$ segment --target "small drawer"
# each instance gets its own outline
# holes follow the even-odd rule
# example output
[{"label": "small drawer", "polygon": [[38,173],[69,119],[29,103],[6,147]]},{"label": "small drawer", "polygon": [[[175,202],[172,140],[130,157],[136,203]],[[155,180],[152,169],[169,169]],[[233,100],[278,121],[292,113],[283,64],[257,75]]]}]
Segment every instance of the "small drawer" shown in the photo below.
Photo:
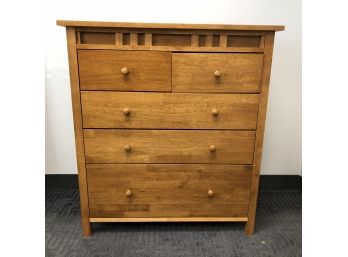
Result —
[{"label": "small drawer", "polygon": [[108,90],[131,91],[171,91],[171,53],[167,52],[132,51],[102,50],[79,50],[78,54],[80,85],[80,90]]},{"label": "small drawer", "polygon": [[252,164],[255,138],[255,131],[205,130],[137,130],[115,129],[84,129],[84,133],[85,153],[86,163],[208,163],[241,164]]},{"label": "small drawer", "polygon": [[172,72],[172,86],[173,92],[208,92],[231,93],[259,93],[262,75],[263,65],[263,54],[245,54],[200,53],[173,53],[172,60],[173,71]]},{"label": "small drawer", "polygon": [[84,128],[141,128],[164,129],[244,129],[255,130],[256,126],[259,103],[259,94],[208,94],[178,93],[153,93],[131,92],[113,92],[83,91],[81,95],[83,122]]},{"label": "small drawer", "polygon": [[192,164],[110,164],[86,164],[87,171],[90,217],[95,218],[104,218],[121,217],[125,218],[140,217],[246,217],[248,212],[252,166],[247,166]]}]

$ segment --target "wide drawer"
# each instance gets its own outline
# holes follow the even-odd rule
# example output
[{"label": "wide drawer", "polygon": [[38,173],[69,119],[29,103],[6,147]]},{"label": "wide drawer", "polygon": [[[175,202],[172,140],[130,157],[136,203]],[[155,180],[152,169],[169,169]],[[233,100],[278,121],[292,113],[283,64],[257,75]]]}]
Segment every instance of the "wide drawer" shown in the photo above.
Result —
[{"label": "wide drawer", "polygon": [[256,126],[259,103],[259,94],[207,94],[173,93],[109,92],[83,91],[81,93],[83,124],[84,128],[127,128],[190,129],[244,129],[255,130]]},{"label": "wide drawer", "polygon": [[87,172],[90,218],[130,217],[246,217],[248,210],[252,166],[184,164],[86,164]]},{"label": "wide drawer", "polygon": [[79,73],[80,79],[80,86],[81,90],[109,90],[132,91],[171,91],[171,53],[167,52],[132,51],[102,50],[78,50]]},{"label": "wide drawer", "polygon": [[218,131],[214,130],[210,131],[204,130],[138,130],[116,129],[84,129],[85,157],[87,163],[215,163],[238,164],[252,164],[255,138],[255,131],[232,131],[222,130]]},{"label": "wide drawer", "polygon": [[263,54],[249,54],[245,53],[241,54],[231,53],[233,54],[211,53],[173,53],[172,58],[172,88],[173,92],[203,92],[248,93],[259,93],[262,75],[263,65]]}]

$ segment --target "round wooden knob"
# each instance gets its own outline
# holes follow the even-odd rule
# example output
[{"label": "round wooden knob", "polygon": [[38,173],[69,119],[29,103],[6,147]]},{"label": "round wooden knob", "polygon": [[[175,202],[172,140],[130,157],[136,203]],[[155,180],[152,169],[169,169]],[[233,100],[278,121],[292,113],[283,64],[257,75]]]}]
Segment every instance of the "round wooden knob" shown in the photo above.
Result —
[{"label": "round wooden knob", "polygon": [[212,190],[208,190],[208,193],[207,193],[209,197],[213,197],[214,196],[214,192]]},{"label": "round wooden knob", "polygon": [[129,145],[125,145],[124,148],[124,150],[128,152],[131,151],[132,147]]},{"label": "round wooden knob", "polygon": [[122,74],[124,75],[128,75],[129,73],[129,72],[128,68],[125,67],[121,69]]},{"label": "round wooden knob", "polygon": [[133,196],[132,195],[132,191],[131,190],[127,190],[126,192],[126,196],[129,197]]},{"label": "round wooden knob", "polygon": [[222,76],[222,72],[217,70],[214,72],[214,76],[217,78],[221,77]]},{"label": "round wooden knob", "polygon": [[124,108],[123,111],[124,116],[125,115],[129,115],[130,113],[130,109],[128,108]]},{"label": "round wooden knob", "polygon": [[217,151],[216,150],[216,147],[213,145],[210,146],[210,151],[213,152]]},{"label": "round wooden knob", "polygon": [[219,112],[217,108],[216,110],[215,107],[212,111],[212,115],[214,116],[218,116]]}]

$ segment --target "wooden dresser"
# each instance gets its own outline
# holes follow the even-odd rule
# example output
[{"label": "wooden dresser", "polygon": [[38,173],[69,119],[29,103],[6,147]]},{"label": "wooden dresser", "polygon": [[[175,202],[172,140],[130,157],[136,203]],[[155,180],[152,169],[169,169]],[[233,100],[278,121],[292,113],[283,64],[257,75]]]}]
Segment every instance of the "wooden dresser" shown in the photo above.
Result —
[{"label": "wooden dresser", "polygon": [[103,22],[57,21],[57,25],[66,26],[74,123],[82,216],[83,232],[85,236],[91,235],[91,222],[150,222],[229,221],[246,222],[245,232],[252,235],[254,228],[260,168],[275,30],[282,31],[284,26],[240,25],[158,24]]}]

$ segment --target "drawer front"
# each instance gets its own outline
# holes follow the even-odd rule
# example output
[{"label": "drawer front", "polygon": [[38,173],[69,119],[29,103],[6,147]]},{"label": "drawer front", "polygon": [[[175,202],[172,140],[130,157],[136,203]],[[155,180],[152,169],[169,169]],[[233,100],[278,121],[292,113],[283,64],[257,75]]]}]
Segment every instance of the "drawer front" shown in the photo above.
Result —
[{"label": "drawer front", "polygon": [[87,163],[215,163],[238,164],[252,164],[254,147],[255,135],[255,131],[229,131],[225,130],[221,131],[187,130],[137,130],[115,129],[84,129],[85,156]]},{"label": "drawer front", "polygon": [[212,217],[247,217],[252,167],[248,166],[189,164],[131,164],[87,164],[87,171],[90,217],[102,218],[121,217]]},{"label": "drawer front", "polygon": [[163,93],[147,93],[107,92],[85,91],[81,92],[83,123],[84,128],[127,128],[190,129],[244,129],[255,130],[256,126],[259,101],[259,94],[207,94]]},{"label": "drawer front", "polygon": [[79,71],[80,79],[80,86],[81,90],[109,90],[132,91],[171,91],[171,53],[167,52],[132,51],[102,50],[78,50]]},{"label": "drawer front", "polygon": [[262,75],[263,61],[263,54],[232,54],[210,53],[173,53],[172,58],[173,71],[172,72],[172,84],[173,92],[198,92],[243,93],[259,93]]}]

